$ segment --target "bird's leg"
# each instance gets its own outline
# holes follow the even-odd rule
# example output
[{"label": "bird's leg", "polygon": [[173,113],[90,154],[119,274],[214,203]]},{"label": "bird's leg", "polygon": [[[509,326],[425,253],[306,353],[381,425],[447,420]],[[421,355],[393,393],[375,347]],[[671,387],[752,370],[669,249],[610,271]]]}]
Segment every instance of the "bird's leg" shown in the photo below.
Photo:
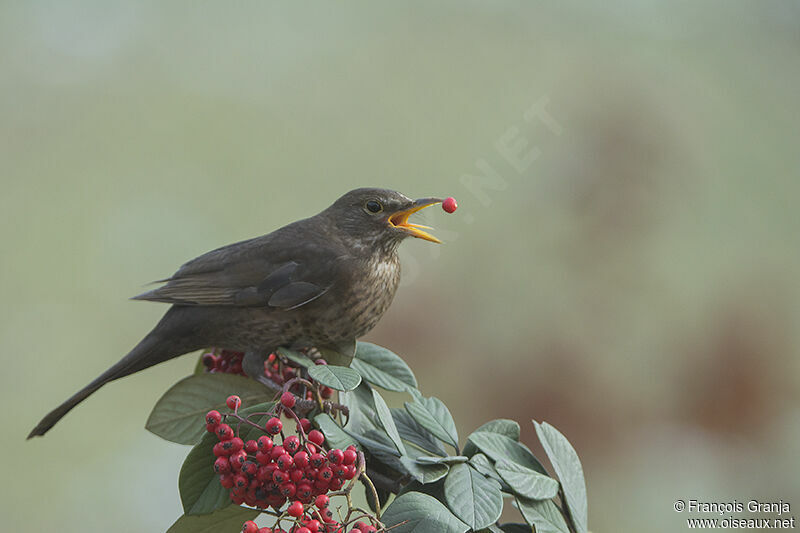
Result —
[{"label": "bird's leg", "polygon": [[255,350],[245,352],[242,362],[242,369],[249,377],[261,383],[273,391],[278,391],[282,388],[264,375],[264,364],[272,350]]}]

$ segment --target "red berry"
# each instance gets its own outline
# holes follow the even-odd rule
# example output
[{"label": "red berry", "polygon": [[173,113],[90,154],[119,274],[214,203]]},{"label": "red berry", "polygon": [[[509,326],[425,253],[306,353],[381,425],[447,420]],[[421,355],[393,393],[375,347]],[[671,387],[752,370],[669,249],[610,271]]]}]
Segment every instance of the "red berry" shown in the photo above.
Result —
[{"label": "red berry", "polygon": [[329,387],[325,386],[320,389],[320,394],[323,399],[330,399],[333,395],[333,389]]},{"label": "red berry", "polygon": [[327,467],[323,467],[325,468],[320,469],[318,475],[318,479],[323,480],[327,481],[326,482],[330,481],[333,477],[333,473],[331,469]]},{"label": "red berry", "polygon": [[245,444],[244,447],[245,451],[249,454],[254,454],[259,450],[258,445],[256,441],[252,440],[248,440]]},{"label": "red berry", "polygon": [[286,452],[283,446],[276,446],[271,449],[270,455],[273,461],[277,460],[280,456],[284,455]]},{"label": "red berry", "polygon": [[271,438],[267,436],[262,436],[257,439],[258,450],[262,452],[269,452],[273,447],[273,442]]},{"label": "red berry", "polygon": [[293,457],[295,465],[300,468],[304,468],[308,466],[309,462],[309,456],[307,452],[303,451],[298,451]]},{"label": "red berry", "polygon": [[207,424],[219,424],[222,418],[221,414],[217,410],[212,410],[207,413],[205,419]]},{"label": "red berry", "polygon": [[300,482],[304,477],[304,471],[299,469],[295,469],[290,472],[290,477],[293,482],[296,483]]},{"label": "red berry", "polygon": [[237,471],[241,469],[247,459],[246,453],[242,450],[230,456],[229,461],[233,469]]},{"label": "red berry", "polygon": [[282,405],[287,408],[290,409],[294,407],[296,402],[296,397],[290,392],[286,390],[281,396],[280,400]]},{"label": "red berry", "polygon": [[317,445],[321,446],[324,442],[325,439],[323,433],[316,429],[308,432],[308,440]]},{"label": "red berry", "polygon": [[273,533],[273,532],[272,528],[266,527],[258,529],[258,533]]},{"label": "red berry", "polygon": [[[301,420],[300,418],[300,425],[305,433],[307,433],[311,430],[312,426],[310,421],[306,418],[302,418]],[[298,432],[299,430],[301,428],[298,428]]]},{"label": "red berry", "polygon": [[249,521],[244,522],[242,529],[242,533],[258,533],[259,529],[258,525],[253,521],[251,520],[247,520]]},{"label": "red berry", "polygon": [[317,468],[322,467],[325,463],[325,458],[322,454],[316,453],[315,453],[310,456],[310,461],[311,465]]},{"label": "red berry", "polygon": [[330,464],[337,465],[343,463],[344,453],[339,449],[334,449],[329,451],[327,455],[327,459]]},{"label": "red berry", "polygon": [[228,451],[224,448],[224,444],[223,442],[219,442],[214,445],[214,446],[212,450],[214,455],[217,457],[220,457],[228,455]]},{"label": "red berry", "polygon": [[246,461],[242,466],[242,472],[252,477],[256,475],[258,468],[257,464],[251,461]]},{"label": "red berry", "polygon": [[282,423],[279,418],[275,417],[271,417],[266,424],[266,429],[270,434],[276,435],[282,431]]},{"label": "red berry", "polygon": [[271,459],[270,455],[260,451],[255,454],[256,461],[260,464],[263,465],[268,465],[266,464],[271,463]]},{"label": "red berry", "polygon": [[455,212],[457,208],[457,203],[454,197],[447,197],[442,203],[443,210],[447,212],[447,213],[451,213]]},{"label": "red berry", "polygon": [[310,529],[306,527],[301,527],[296,530],[296,533],[311,533]]},{"label": "red berry", "polygon": [[227,398],[226,403],[226,404],[229,408],[234,410],[238,409],[241,404],[241,400],[239,396],[235,395],[232,395]]},{"label": "red berry", "polygon": [[342,463],[345,465],[349,465],[354,464],[357,458],[357,452],[353,449],[347,448],[343,453],[343,458]]},{"label": "red berry", "polygon": [[319,521],[315,519],[311,519],[311,520],[306,521],[304,525],[308,528],[311,533],[316,533],[318,532],[320,527],[320,523]]},{"label": "red berry", "polygon": [[299,437],[295,435],[291,435],[284,440],[283,445],[286,450],[290,453],[294,453],[298,451],[300,447],[300,442]]},{"label": "red berry", "polygon": [[297,486],[297,494],[298,498],[305,499],[309,499],[312,494],[312,488],[310,484],[306,483],[302,483]]},{"label": "red berry", "polygon": [[223,474],[229,472],[231,469],[229,461],[226,457],[218,457],[214,463],[214,471],[218,474]]},{"label": "red berry", "polygon": [[296,486],[292,483],[286,482],[280,485],[280,490],[281,494],[285,497],[290,498],[294,497],[296,493]]},{"label": "red berry", "polygon": [[289,515],[298,518],[302,516],[304,508],[302,503],[298,501],[295,501],[288,507],[287,512]]},{"label": "red berry", "polygon": [[317,508],[322,509],[328,507],[329,503],[329,498],[327,495],[321,494],[315,499],[315,504]]},{"label": "red berry", "polygon": [[286,471],[290,470],[293,466],[294,462],[292,458],[289,454],[283,454],[275,461],[281,471]]},{"label": "red berry", "polygon": [[226,441],[231,439],[235,436],[233,430],[228,424],[219,424],[215,432],[217,436],[220,441]]},{"label": "red berry", "polygon": [[204,366],[209,369],[214,369],[217,364],[218,359],[214,354],[210,353],[205,353],[202,357],[202,361]]}]

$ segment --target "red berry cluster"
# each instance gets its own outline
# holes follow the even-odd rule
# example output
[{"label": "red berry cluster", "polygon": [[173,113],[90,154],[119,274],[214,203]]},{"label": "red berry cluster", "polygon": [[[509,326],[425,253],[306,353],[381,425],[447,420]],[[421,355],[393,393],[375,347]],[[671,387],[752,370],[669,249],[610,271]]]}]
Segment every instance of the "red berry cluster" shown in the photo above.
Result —
[{"label": "red berry cluster", "polygon": [[242,361],[244,356],[244,352],[240,352],[222,349],[216,354],[216,350],[203,354],[202,361],[208,372],[213,373],[227,373],[243,375],[245,374],[242,367]]},{"label": "red berry cluster", "polygon": [[[264,364],[265,368],[265,376],[276,384],[281,385],[294,378],[299,376],[302,370],[301,367],[292,366],[292,362],[284,362],[274,353],[269,355]],[[326,386],[319,386],[320,396],[324,399],[328,399],[332,397],[334,390]],[[323,359],[317,359],[314,364],[320,365],[324,365],[328,363]],[[306,399],[313,399],[313,395],[311,391],[306,391]],[[313,379],[307,378],[310,382],[314,383]]]},{"label": "red berry cluster", "polygon": [[[237,413],[242,403],[238,396],[229,397],[226,404],[234,413],[223,415],[214,409],[206,414],[206,429],[215,435],[219,441],[212,449],[216,459],[213,466],[223,487],[230,490],[232,503],[264,509],[271,507],[277,512],[290,500],[290,504],[284,512],[294,523],[289,533],[322,533],[345,532],[328,507],[328,492],[341,490],[345,482],[354,478],[359,472],[357,448],[351,446],[344,450],[324,448],[325,438],[320,430],[312,429],[309,419],[299,419],[292,410],[297,400],[291,392],[286,391],[281,396],[276,415],[268,419],[262,429],[266,433],[255,440],[243,441],[223,418],[232,417],[240,421],[247,420]],[[297,421],[294,434],[286,435],[284,425],[279,417],[283,410]],[[242,531],[252,533],[281,533],[283,529],[259,528],[253,522],[246,522]],[[377,531],[374,527],[363,524],[365,528],[358,527],[350,530],[359,533]]]},{"label": "red berry cluster", "polygon": [[[203,354],[202,361],[208,372],[213,373],[229,373],[245,375],[242,366],[243,353],[224,349],[218,353],[214,351]],[[286,382],[298,376],[301,369],[288,362],[282,361],[276,354],[272,353],[268,357],[264,364],[264,375],[278,385],[282,385]],[[319,391],[323,399],[332,398],[333,390],[323,385]],[[327,364],[323,359],[316,359],[316,364]],[[306,397],[311,400],[313,396],[309,390]]]}]

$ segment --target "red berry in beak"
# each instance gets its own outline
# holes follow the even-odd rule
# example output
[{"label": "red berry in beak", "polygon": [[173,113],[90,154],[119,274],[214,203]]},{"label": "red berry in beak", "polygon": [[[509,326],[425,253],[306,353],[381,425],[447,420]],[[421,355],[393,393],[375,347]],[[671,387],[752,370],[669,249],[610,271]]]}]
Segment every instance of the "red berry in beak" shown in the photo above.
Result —
[{"label": "red berry in beak", "polygon": [[457,208],[457,203],[454,197],[447,197],[442,203],[443,210],[447,212],[447,213],[451,213],[455,212]]}]

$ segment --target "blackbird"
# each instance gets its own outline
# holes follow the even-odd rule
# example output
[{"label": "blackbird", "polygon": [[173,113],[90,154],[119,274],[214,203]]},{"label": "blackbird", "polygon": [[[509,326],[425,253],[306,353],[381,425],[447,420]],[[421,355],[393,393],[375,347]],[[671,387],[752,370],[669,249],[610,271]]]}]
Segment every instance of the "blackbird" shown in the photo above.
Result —
[{"label": "blackbird", "polygon": [[401,241],[410,236],[438,243],[438,239],[423,230],[430,228],[408,222],[410,215],[428,206],[442,202],[439,198],[411,199],[395,191],[375,188],[360,188],[347,193],[319,214],[287,225],[269,234],[216,249],[187,262],[171,277],[157,282],[165,285],[132,298],[173,304],[153,330],[119,361],[44,417],[27,437],[42,436],[76,405],[107,383],[184,354],[210,346],[245,352],[243,367],[247,375],[263,380],[263,359],[280,346],[296,349],[314,347],[323,353],[353,358],[356,339],[372,329],[392,302],[401,275],[397,249]]}]

